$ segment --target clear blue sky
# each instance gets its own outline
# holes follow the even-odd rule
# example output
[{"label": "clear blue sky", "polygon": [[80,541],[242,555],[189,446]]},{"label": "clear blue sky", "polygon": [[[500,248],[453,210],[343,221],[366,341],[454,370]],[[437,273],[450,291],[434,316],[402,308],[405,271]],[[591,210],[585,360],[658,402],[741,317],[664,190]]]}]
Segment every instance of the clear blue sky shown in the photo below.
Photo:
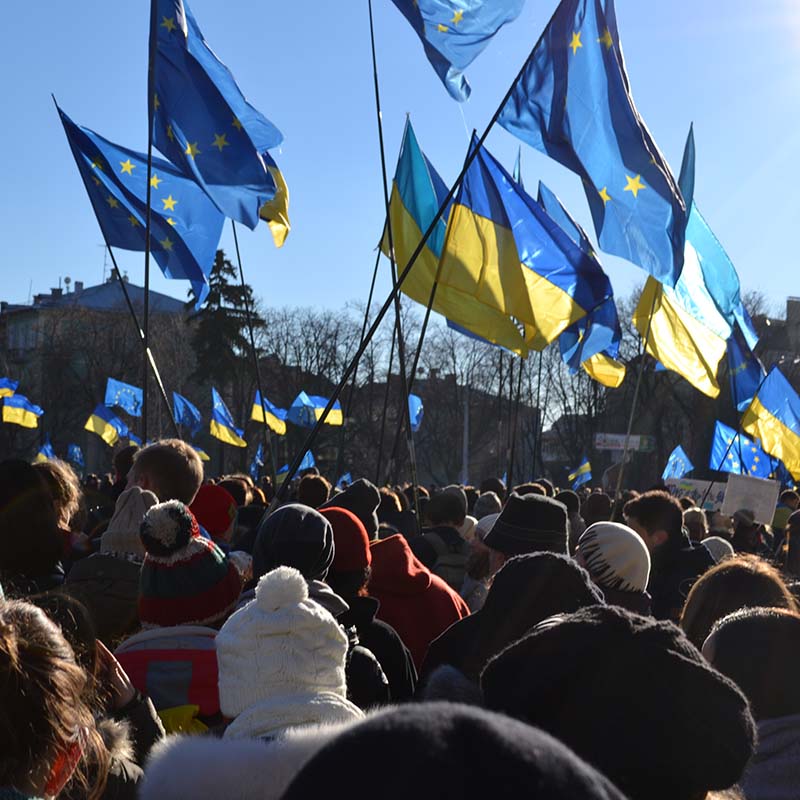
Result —
[{"label": "clear blue sky", "polygon": [[[789,244],[800,219],[797,173],[800,136],[800,5],[794,0],[669,0],[616,0],[620,33],[636,104],[676,173],[689,123],[694,121],[698,155],[696,202],[737,266],[744,289],[760,289],[780,309],[787,293],[799,294],[795,248]],[[192,0],[191,5],[209,43],[233,71],[249,100],[282,129],[286,140],[275,156],[290,186],[293,230],[283,250],[275,250],[266,227],[240,236],[247,277],[263,300],[272,305],[301,304],[337,309],[350,300],[364,301],[384,215],[373,95],[366,0],[293,2],[273,0]],[[103,275],[102,239],[50,98],[51,91],[72,119],[123,145],[142,150],[146,147],[146,76],[148,4],[145,0],[83,0],[73,3],[48,0],[43,3],[17,3],[6,13],[0,36],[3,124],[0,128],[2,161],[3,279],[0,298],[17,302],[57,284],[60,276],[97,284]],[[474,94],[463,106],[451,100],[425,59],[418,39],[389,0],[374,0],[388,165],[392,174],[406,112],[410,112],[420,142],[446,181],[457,176],[472,127],[483,128],[555,7],[555,0],[529,0],[519,20],[504,29],[468,71]],[[530,187],[543,178],[588,228],[588,211],[576,175],[523,146],[523,178]],[[603,259],[619,297],[644,280],[644,273],[630,264],[608,257]],[[488,147],[510,167],[518,142],[498,127],[489,137]],[[142,283],[143,255],[120,252],[120,263],[135,283]],[[183,285],[155,275],[153,287],[183,298]],[[231,253],[233,240],[227,227],[221,245]],[[385,294],[389,285],[386,267],[380,290]]]}]

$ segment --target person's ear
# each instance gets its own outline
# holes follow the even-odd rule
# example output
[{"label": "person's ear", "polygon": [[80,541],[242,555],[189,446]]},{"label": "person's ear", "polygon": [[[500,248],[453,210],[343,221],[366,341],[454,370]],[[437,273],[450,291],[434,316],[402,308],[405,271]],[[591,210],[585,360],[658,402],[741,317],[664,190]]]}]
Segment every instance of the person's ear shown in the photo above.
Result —
[{"label": "person's ear", "polygon": [[658,547],[667,542],[669,538],[667,531],[660,529],[655,531],[650,535],[652,544],[656,547]]}]

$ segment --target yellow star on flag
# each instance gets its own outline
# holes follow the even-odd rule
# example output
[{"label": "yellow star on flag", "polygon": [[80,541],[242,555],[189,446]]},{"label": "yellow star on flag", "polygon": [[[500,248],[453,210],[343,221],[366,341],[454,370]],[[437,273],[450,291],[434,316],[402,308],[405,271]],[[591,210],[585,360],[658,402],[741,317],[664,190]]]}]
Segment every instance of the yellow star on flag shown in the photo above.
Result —
[{"label": "yellow star on flag", "polygon": [[126,173],[132,176],[132,171],[136,166],[128,159],[124,162],[120,162],[121,168],[121,173]]},{"label": "yellow star on flag", "polygon": [[158,110],[159,106],[161,105],[157,94],[154,94],[154,110]]},{"label": "yellow star on flag", "polygon": [[166,135],[170,141],[174,141],[174,135],[171,124],[167,127]]},{"label": "yellow star on flag", "polygon": [[612,37],[608,28],[606,28],[603,33],[601,37],[597,39],[597,42],[605,45],[606,49],[610,49],[613,45],[613,41]]},{"label": "yellow star on flag", "polygon": [[175,211],[175,206],[178,201],[173,198],[171,194],[166,198],[162,198],[162,202],[164,207],[163,210]]},{"label": "yellow star on flag", "polygon": [[227,140],[225,132],[221,134],[215,134],[214,139],[212,146],[217,147],[220,152],[222,152],[223,148],[230,145],[230,144]]},{"label": "yellow star on flag", "polygon": [[92,163],[92,167],[98,169],[102,171],[103,169],[102,163],[99,155],[93,159]]},{"label": "yellow star on flag", "polygon": [[162,20],[162,22],[160,26],[165,28],[169,33],[173,32],[177,28],[174,17],[169,18],[165,16]]},{"label": "yellow star on flag", "polygon": [[232,125],[239,131],[243,130],[242,129],[242,124],[237,117],[234,116],[233,118]]},{"label": "yellow star on flag", "polygon": [[581,36],[580,32],[573,32],[572,39],[569,45],[573,52],[573,56],[578,51],[576,50],[583,47],[581,40]]},{"label": "yellow star on flag", "polygon": [[201,153],[198,147],[198,143],[196,141],[195,143],[187,142],[187,146],[184,152],[187,156],[188,155],[194,159],[197,155]]},{"label": "yellow star on flag", "polygon": [[440,22],[437,26],[438,31],[443,33],[448,31],[448,30],[447,26],[441,23]]},{"label": "yellow star on flag", "polygon": [[158,189],[161,182],[163,182],[163,179],[159,178],[156,173],[153,173],[150,180],[150,184],[152,188]]},{"label": "yellow star on flag", "polygon": [[450,23],[456,25],[462,21],[464,12],[460,8],[454,12],[454,15]]},{"label": "yellow star on flag", "polygon": [[169,225],[174,226],[176,225],[176,222],[170,217],[166,219]]},{"label": "yellow star on flag", "polygon": [[165,250],[172,251],[173,247],[173,242],[167,237],[159,242]]},{"label": "yellow star on flag", "polygon": [[638,197],[638,192],[646,188],[646,185],[642,183],[640,175],[636,175],[635,178],[632,178],[626,174],[627,183],[623,191],[631,191],[635,199]]},{"label": "yellow star on flag", "polygon": [[113,195],[109,195],[106,199],[106,201],[111,208],[118,208],[119,204],[117,200]]},{"label": "yellow star on flag", "polygon": [[136,217],[132,215],[128,215],[128,219],[133,228],[139,226],[139,223]]},{"label": "yellow star on flag", "polygon": [[605,205],[609,202],[611,198],[607,191],[607,187],[603,187],[599,192],[599,194]]},{"label": "yellow star on flag", "polygon": [[97,176],[93,175],[92,178],[94,182],[97,186],[100,186],[101,185],[101,181],[100,180]]}]

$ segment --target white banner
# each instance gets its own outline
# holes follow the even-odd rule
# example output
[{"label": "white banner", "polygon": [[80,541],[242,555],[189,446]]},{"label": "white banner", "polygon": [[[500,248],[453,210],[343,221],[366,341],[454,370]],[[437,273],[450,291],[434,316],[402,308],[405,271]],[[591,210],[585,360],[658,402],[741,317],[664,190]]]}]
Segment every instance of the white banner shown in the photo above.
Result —
[{"label": "white banner", "polygon": [[732,515],[738,510],[746,509],[754,512],[756,522],[768,525],[772,522],[780,492],[780,485],[779,481],[761,479],[744,475],[730,474],[722,510],[724,514]]},{"label": "white banner", "polygon": [[665,481],[668,490],[674,497],[690,497],[698,507],[702,499],[708,494],[703,507],[707,509],[719,509],[725,500],[726,482],[714,482],[684,478],[670,478]]}]

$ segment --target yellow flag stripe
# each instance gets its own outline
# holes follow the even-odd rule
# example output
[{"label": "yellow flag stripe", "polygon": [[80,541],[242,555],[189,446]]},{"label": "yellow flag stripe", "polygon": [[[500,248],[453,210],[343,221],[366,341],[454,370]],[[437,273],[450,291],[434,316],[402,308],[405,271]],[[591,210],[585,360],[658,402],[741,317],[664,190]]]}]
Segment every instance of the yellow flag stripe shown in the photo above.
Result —
[{"label": "yellow flag stripe", "polygon": [[742,417],[742,426],[745,431],[760,440],[762,448],[768,453],[783,462],[787,469],[795,479],[800,479],[800,436],[786,426],[765,408],[756,396]]},{"label": "yellow flag stripe", "polygon": [[210,434],[215,438],[225,443],[238,447],[247,447],[246,442],[228,428],[222,425],[215,420],[211,420],[210,427]]}]

